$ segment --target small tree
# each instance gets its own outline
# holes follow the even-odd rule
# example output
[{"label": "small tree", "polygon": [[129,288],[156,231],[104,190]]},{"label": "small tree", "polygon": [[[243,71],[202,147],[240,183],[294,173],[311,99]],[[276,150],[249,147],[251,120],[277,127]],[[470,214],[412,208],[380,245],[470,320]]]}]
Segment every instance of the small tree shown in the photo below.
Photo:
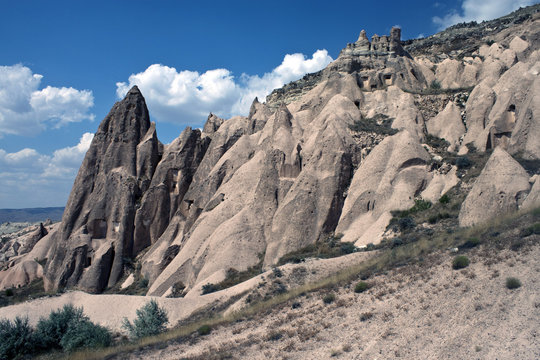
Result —
[{"label": "small tree", "polygon": [[467,267],[469,264],[470,263],[468,258],[466,256],[460,255],[461,256],[456,256],[453,260],[452,265],[453,269],[458,270]]},{"label": "small tree", "polygon": [[123,323],[123,328],[127,330],[132,339],[136,339],[148,336],[156,335],[164,331],[168,322],[168,317],[166,312],[162,307],[161,309],[155,300],[152,300],[136,311],[137,317],[132,324],[127,318],[124,318]]},{"label": "small tree", "polygon": [[82,307],[77,308],[70,304],[58,310],[51,312],[48,318],[41,318],[37,325],[34,335],[34,339],[36,346],[42,350],[48,350],[52,348],[61,349],[65,351],[72,351],[78,348],[84,347],[88,348],[95,347],[105,347],[110,345],[111,341],[111,335],[108,329],[96,324],[92,323],[88,317],[84,315]]},{"label": "small tree", "polygon": [[28,318],[23,318],[17,317],[13,322],[9,320],[3,319],[0,320],[0,359],[14,359],[33,352],[34,348],[33,330],[28,323]]},{"label": "small tree", "polygon": [[70,304],[69,304],[60,309],[59,309],[50,313],[48,318],[42,317],[37,324],[35,333],[36,343],[37,346],[43,349],[55,348],[59,349],[63,346],[60,343],[63,337],[72,323],[76,323],[84,319],[83,308],[77,308]]},{"label": "small tree", "polygon": [[64,350],[69,352],[79,348],[89,348],[106,347],[111,344],[111,335],[108,329],[102,326],[93,323],[86,318],[85,318],[77,322],[72,322],[60,342],[60,344]]}]

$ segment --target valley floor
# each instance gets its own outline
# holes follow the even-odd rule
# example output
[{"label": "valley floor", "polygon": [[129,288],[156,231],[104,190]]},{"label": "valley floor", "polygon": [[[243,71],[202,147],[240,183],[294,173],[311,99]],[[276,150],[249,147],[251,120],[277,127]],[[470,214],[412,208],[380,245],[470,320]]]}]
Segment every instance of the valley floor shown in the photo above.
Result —
[{"label": "valley floor", "polygon": [[[130,354],[121,354],[116,358],[147,359],[317,359],[334,358],[357,359],[540,359],[540,247],[538,235],[531,235],[528,244],[514,250],[504,247],[482,245],[466,252],[472,264],[461,270],[453,270],[451,265],[454,254],[447,251],[429,255],[420,264],[403,266],[365,280],[373,286],[364,293],[354,293],[354,284],[307,294],[252,318],[215,328],[208,336],[193,335],[189,337],[140,350]],[[519,289],[509,290],[505,285],[507,277],[518,277],[523,284]],[[326,305],[322,299],[329,293],[335,294],[335,301]]]}]

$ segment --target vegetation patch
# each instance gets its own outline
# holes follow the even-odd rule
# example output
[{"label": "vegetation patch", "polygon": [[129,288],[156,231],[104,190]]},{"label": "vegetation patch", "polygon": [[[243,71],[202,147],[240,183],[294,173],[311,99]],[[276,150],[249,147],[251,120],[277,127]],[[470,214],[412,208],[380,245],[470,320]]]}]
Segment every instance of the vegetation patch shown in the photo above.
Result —
[{"label": "vegetation patch", "polygon": [[429,201],[421,199],[415,199],[415,201],[414,206],[407,210],[399,211],[393,211],[392,214],[395,217],[400,218],[404,218],[409,217],[414,214],[430,209],[432,207],[432,203]]},{"label": "vegetation patch", "polygon": [[[450,233],[443,229],[432,234],[428,237],[421,237],[415,242],[407,243],[394,249],[381,247],[379,252],[367,259],[330,276],[313,283],[307,283],[298,287],[292,288],[281,294],[272,297],[251,302],[249,306],[239,311],[225,315],[221,311],[226,307],[219,307],[216,311],[212,312],[205,310],[202,318],[191,319],[184,322],[176,328],[153,337],[142,338],[135,342],[120,344],[114,347],[74,353],[70,354],[70,359],[79,360],[99,359],[118,356],[150,346],[162,346],[170,341],[178,341],[192,335],[200,327],[206,324],[213,327],[254,318],[262,313],[312,292],[347,284],[360,279],[366,279],[371,275],[387,271],[406,264],[417,264],[421,266],[426,266],[430,253],[456,247],[466,239],[473,237],[481,239],[490,237],[494,233],[511,233],[517,226],[522,227],[527,223],[538,223],[540,219],[540,207],[526,213],[520,212],[499,217],[488,223],[469,228],[458,229]],[[494,249],[499,249],[513,240],[505,236],[499,236],[484,244]],[[359,315],[360,321],[367,321],[373,317],[374,313],[368,312]],[[455,201],[457,194],[450,194],[451,204]]]},{"label": "vegetation patch", "polygon": [[334,293],[328,293],[322,299],[325,304],[329,304],[335,301],[336,297]]},{"label": "vegetation patch", "polygon": [[521,281],[517,278],[513,277],[510,277],[506,278],[506,287],[511,290],[516,289],[522,286],[522,285]]},{"label": "vegetation patch", "polygon": [[369,289],[370,286],[369,285],[367,282],[362,281],[358,283],[355,286],[354,290],[356,293],[360,293],[364,292]]},{"label": "vegetation patch", "polygon": [[309,245],[296,251],[286,254],[278,261],[278,265],[282,265],[288,263],[299,263],[304,261],[308,258],[331,258],[346,255],[358,251],[358,248],[351,242],[341,242],[342,234],[335,234],[327,237],[323,240],[318,241],[314,244]]},{"label": "vegetation patch", "polygon": [[452,264],[452,268],[456,270],[461,269],[462,269],[468,266],[470,262],[468,258],[468,257],[461,255],[454,257]]},{"label": "vegetation patch", "polygon": [[421,90],[401,89],[405,92],[413,94],[424,95],[429,95],[450,94],[454,94],[463,92],[470,93],[475,87],[455,88],[443,88],[439,82],[435,80],[431,82],[428,88]]},{"label": "vegetation patch", "polygon": [[209,325],[205,324],[206,325],[203,325],[197,329],[198,334],[202,336],[209,335],[211,331],[211,327]]},{"label": "vegetation patch", "polygon": [[[243,282],[256,276],[263,273],[262,268],[265,254],[263,253],[258,254],[259,262],[255,265],[251,267],[244,271],[239,271],[233,268],[229,268],[227,271],[226,278],[218,284],[213,284],[209,283],[202,286],[202,294],[206,294],[222,290],[233,286]],[[278,268],[277,271],[281,272]]]},{"label": "vegetation patch", "polygon": [[391,127],[394,120],[395,119],[383,114],[377,114],[370,118],[363,118],[363,117],[359,120],[355,120],[353,124],[349,128],[354,132],[369,132],[378,134],[383,135],[392,135],[397,134],[398,130]]},{"label": "vegetation patch", "polygon": [[61,350],[68,352],[83,348],[97,348],[109,346],[112,341],[111,334],[108,329],[93,323],[84,314],[82,308],[76,308],[71,305],[66,305],[61,309],[51,312],[48,318],[41,318],[34,330],[30,325],[27,318],[18,317],[13,321],[0,318],[0,359],[19,359],[25,356],[53,350]]},{"label": "vegetation patch", "polygon": [[461,249],[469,249],[473,248],[477,246],[481,243],[479,239],[476,237],[472,237],[468,239],[458,247]]},{"label": "vegetation patch", "polygon": [[0,293],[0,307],[12,305],[34,299],[38,298],[58,295],[61,293],[45,291],[44,286],[43,279],[40,278],[33,281],[29,284],[25,286],[16,288],[10,288]]},{"label": "vegetation patch", "polygon": [[166,311],[158,305],[155,300],[152,300],[136,311],[137,315],[136,319],[132,323],[125,317],[123,321],[123,328],[127,330],[131,338],[134,339],[156,335],[164,331],[168,322],[168,317]]}]

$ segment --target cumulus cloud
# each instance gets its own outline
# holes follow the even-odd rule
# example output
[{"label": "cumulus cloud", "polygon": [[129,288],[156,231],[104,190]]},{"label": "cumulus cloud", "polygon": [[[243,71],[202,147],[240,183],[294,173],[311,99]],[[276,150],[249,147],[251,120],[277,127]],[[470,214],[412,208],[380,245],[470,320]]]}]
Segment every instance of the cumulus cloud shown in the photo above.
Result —
[{"label": "cumulus cloud", "polygon": [[318,50],[309,58],[302,54],[287,54],[280,65],[262,76],[243,74],[237,79],[228,69],[219,69],[209,70],[203,73],[185,70],[178,71],[174,68],[159,64],[150,65],[144,72],[130,75],[128,82],[117,82],[117,95],[121,99],[133,85],[137,85],[141,90],[147,102],[153,117],[160,121],[183,124],[199,122],[211,112],[227,117],[234,115],[246,115],[254,98],[257,97],[262,100],[273,90],[289,82],[300,78],[305,74],[321,70],[333,60],[326,50]]},{"label": "cumulus cloud", "polygon": [[432,19],[434,23],[438,25],[441,30],[449,26],[463,22],[490,20],[507,14],[519,8],[534,4],[538,0],[464,0],[461,7],[461,13],[454,11],[447,14],[442,18],[437,16]]},{"label": "cumulus cloud", "polygon": [[43,75],[33,74],[30,68],[20,65],[10,66],[0,66],[0,137],[7,134],[20,135],[34,135],[50,127],[58,128],[68,123],[94,119],[94,115],[88,112],[93,105],[93,96],[91,91],[63,87],[59,88],[48,86],[43,89],[39,89]]},{"label": "cumulus cloud", "polygon": [[84,133],[77,145],[56,150],[52,155],[41,154],[34,149],[26,148],[14,153],[9,153],[0,148],[0,204],[4,207],[34,207],[38,204],[54,204],[61,205],[65,203],[77,172],[93,138],[93,133]]}]

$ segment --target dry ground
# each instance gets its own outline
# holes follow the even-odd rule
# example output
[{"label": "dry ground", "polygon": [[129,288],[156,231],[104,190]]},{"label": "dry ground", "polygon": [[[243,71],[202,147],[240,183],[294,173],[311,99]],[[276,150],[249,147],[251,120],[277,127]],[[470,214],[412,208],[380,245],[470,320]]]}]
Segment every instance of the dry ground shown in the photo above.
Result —
[{"label": "dry ground", "polygon": [[[373,286],[368,291],[358,294],[353,291],[355,283],[307,294],[257,316],[213,329],[209,336],[194,335],[128,354],[122,354],[115,358],[146,359],[321,359],[329,358],[362,359],[540,359],[540,247],[537,234],[534,243],[522,247],[516,251],[482,245],[464,253],[472,260],[468,268],[454,271],[450,265],[455,254],[445,251],[431,255],[418,264],[401,267],[365,280]],[[506,277],[519,277],[523,286],[511,291],[505,287]],[[328,293],[334,293],[337,299],[332,304],[325,304],[322,299]]]}]

